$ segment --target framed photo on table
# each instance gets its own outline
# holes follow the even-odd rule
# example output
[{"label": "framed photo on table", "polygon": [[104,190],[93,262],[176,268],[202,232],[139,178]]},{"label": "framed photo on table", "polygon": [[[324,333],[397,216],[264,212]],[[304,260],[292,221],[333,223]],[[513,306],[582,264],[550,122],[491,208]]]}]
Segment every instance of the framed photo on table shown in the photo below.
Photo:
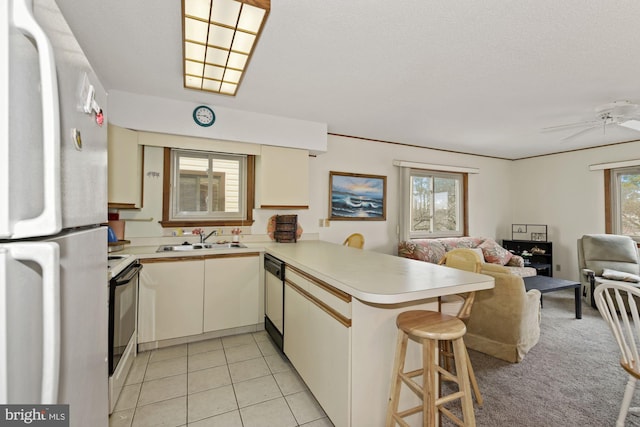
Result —
[{"label": "framed photo on table", "polygon": [[532,241],[547,242],[547,225],[535,224],[512,224],[512,240],[528,241]]},{"label": "framed photo on table", "polygon": [[330,171],[329,182],[329,220],[363,220],[386,221],[386,176],[350,173]]}]

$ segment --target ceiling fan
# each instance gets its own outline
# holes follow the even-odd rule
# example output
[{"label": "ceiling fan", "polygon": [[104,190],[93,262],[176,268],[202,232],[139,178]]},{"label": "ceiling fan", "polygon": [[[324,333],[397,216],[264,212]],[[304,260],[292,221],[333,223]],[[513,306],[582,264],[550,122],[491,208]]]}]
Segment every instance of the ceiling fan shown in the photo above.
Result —
[{"label": "ceiling fan", "polygon": [[626,100],[616,101],[595,108],[596,118],[593,120],[566,124],[562,125],[547,127],[542,129],[543,132],[569,129],[579,127],[584,127],[584,128],[560,139],[564,141],[575,138],[588,132],[594,129],[601,128],[604,134],[608,126],[620,126],[640,132],[640,105],[631,102]]}]

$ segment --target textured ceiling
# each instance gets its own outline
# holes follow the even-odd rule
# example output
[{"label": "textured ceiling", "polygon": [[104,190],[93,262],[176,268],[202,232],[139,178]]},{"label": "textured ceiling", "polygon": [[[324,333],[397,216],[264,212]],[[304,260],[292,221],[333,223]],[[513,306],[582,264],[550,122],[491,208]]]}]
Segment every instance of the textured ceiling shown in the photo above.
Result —
[{"label": "textured ceiling", "polygon": [[183,89],[181,73],[181,2],[177,0],[57,0],[67,19],[107,90],[113,89],[326,123],[329,132],[401,143],[513,159],[640,139],[640,132],[614,126],[596,129],[562,142],[562,138],[577,131],[580,127],[541,133],[543,127],[596,119],[594,108],[620,99],[640,103],[640,1],[553,0],[525,1],[486,0],[481,1],[385,0],[272,0],[270,15],[236,98]]}]

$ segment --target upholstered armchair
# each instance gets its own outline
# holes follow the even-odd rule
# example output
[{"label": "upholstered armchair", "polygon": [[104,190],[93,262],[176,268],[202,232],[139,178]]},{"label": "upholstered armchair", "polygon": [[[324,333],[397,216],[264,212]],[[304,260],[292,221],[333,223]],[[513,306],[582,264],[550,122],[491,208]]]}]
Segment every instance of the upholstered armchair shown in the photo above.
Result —
[{"label": "upholstered armchair", "polygon": [[508,269],[496,265],[484,264],[481,273],[494,277],[495,281],[495,288],[476,292],[476,296],[467,325],[467,333],[464,338],[467,347],[480,352],[511,362],[520,362],[528,351],[538,342],[540,335],[540,292],[536,290],[526,291],[523,278],[509,273]]},{"label": "upholstered armchair", "polygon": [[640,265],[637,244],[628,236],[605,234],[588,234],[577,240],[578,265],[583,299],[596,308],[593,296],[595,288],[602,283],[611,282],[625,282],[640,287]]}]

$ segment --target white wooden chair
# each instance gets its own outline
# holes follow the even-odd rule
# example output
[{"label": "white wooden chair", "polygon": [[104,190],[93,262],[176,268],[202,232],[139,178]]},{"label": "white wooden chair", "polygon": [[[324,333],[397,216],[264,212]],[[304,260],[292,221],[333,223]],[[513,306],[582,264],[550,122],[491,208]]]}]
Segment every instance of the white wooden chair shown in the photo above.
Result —
[{"label": "white wooden chair", "polygon": [[640,408],[629,408],[631,403],[637,380],[640,376],[640,358],[638,348],[640,341],[640,318],[636,301],[640,301],[640,289],[631,285],[620,282],[616,283],[604,283],[595,288],[594,293],[595,303],[600,313],[608,324],[618,344],[621,354],[620,364],[629,376],[618,418],[615,427],[623,427],[628,412],[640,413]]}]

